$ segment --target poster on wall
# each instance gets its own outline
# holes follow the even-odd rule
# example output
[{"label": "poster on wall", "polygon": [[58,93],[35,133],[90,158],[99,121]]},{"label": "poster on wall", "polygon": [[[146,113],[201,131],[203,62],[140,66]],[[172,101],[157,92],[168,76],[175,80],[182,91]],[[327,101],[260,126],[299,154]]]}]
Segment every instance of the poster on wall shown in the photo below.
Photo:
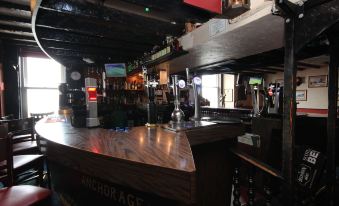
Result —
[{"label": "poster on wall", "polygon": [[327,75],[321,75],[317,76],[309,76],[308,83],[308,87],[310,88],[327,87],[328,81]]},{"label": "poster on wall", "polygon": [[296,101],[307,101],[307,90],[297,90],[296,93]]}]

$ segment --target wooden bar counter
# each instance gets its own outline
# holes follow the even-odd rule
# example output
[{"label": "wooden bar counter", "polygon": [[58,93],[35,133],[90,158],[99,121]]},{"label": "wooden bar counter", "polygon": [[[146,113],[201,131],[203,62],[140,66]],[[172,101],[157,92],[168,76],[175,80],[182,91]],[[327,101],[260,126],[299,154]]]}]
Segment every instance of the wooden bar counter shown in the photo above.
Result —
[{"label": "wooden bar counter", "polygon": [[169,131],[159,126],[155,128],[139,127],[130,128],[127,132],[120,132],[99,128],[92,129],[82,128],[75,128],[64,118],[46,118],[39,121],[35,128],[37,133],[46,143],[45,147],[51,170],[53,186],[63,200],[72,205],[89,205],[89,203],[99,205],[126,205],[130,206],[149,205],[228,205],[230,202],[233,166],[232,158],[227,147],[234,143],[235,137],[243,133],[242,125],[238,124],[221,125],[215,124],[209,124],[199,127],[179,132]]}]

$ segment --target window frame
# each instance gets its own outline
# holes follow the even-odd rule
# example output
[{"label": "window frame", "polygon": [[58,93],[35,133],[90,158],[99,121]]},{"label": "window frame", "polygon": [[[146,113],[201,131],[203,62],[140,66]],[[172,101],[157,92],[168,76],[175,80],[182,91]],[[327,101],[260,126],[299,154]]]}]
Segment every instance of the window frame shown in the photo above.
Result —
[{"label": "window frame", "polygon": [[[29,116],[28,111],[28,106],[27,91],[30,89],[54,90],[58,91],[58,86],[54,87],[34,86],[25,86],[25,79],[27,79],[27,58],[35,58],[46,59],[50,59],[43,56],[23,56],[19,58],[19,69],[20,67],[19,74],[19,106],[19,117],[22,118],[26,118]],[[64,83],[66,82],[66,68],[62,65],[60,63],[61,67],[61,82]]]}]

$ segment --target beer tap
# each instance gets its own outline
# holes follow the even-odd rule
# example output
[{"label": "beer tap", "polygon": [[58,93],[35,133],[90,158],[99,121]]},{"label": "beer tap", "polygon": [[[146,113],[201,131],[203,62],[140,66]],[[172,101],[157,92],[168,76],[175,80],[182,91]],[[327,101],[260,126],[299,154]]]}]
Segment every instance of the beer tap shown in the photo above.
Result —
[{"label": "beer tap", "polygon": [[147,113],[148,120],[146,124],[146,126],[150,127],[151,126],[156,126],[157,119],[156,116],[156,105],[154,100],[155,98],[155,89],[158,84],[158,81],[156,80],[154,72],[150,73],[149,74],[146,67],[143,67],[144,84],[146,89],[147,96],[148,96]]},{"label": "beer tap", "polygon": [[191,79],[189,68],[186,68],[187,86],[193,88],[194,100],[194,107],[195,107],[194,111],[194,115],[191,119],[195,121],[199,121],[201,118],[200,100],[200,98],[198,88],[201,84],[201,78],[197,76],[192,78]]},{"label": "beer tap", "polygon": [[186,86],[186,84],[184,80],[179,80],[179,75],[172,75],[172,85],[168,86],[171,87],[173,89],[174,103],[174,109],[171,115],[172,121],[176,123],[179,123],[184,121],[184,113],[180,108],[180,89],[185,88]]}]

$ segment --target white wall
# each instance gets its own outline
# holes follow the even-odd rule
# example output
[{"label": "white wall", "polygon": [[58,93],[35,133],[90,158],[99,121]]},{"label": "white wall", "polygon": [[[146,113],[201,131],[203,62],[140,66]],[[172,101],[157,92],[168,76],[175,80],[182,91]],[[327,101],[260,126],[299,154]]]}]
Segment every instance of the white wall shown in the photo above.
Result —
[{"label": "white wall", "polygon": [[[298,88],[297,86],[297,90],[307,90],[307,101],[299,101],[297,108],[328,109],[328,87],[312,88],[308,88],[308,76],[328,75],[328,70],[327,66],[322,68],[318,69],[306,69],[302,71],[298,71],[297,76],[305,78],[305,82],[303,82]],[[279,73],[266,75],[265,81],[268,83],[275,82],[275,80],[279,79],[283,79],[283,73],[281,72]]]}]

